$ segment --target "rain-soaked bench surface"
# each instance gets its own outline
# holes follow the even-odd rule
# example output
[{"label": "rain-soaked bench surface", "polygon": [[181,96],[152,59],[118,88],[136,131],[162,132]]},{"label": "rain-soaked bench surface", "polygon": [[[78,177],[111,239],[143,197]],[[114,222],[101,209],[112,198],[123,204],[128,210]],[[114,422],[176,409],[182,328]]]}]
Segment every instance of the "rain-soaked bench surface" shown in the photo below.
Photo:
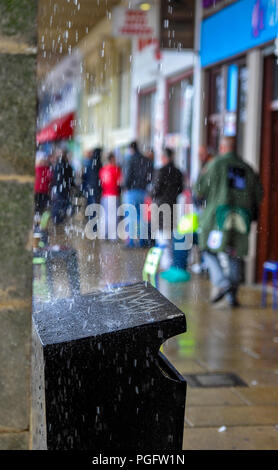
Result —
[{"label": "rain-soaked bench surface", "polygon": [[183,313],[155,289],[147,283],[142,282],[132,285],[74,297],[34,304],[34,322],[43,345],[64,342],[109,333],[113,331],[139,327],[146,324],[174,320],[185,321]]}]

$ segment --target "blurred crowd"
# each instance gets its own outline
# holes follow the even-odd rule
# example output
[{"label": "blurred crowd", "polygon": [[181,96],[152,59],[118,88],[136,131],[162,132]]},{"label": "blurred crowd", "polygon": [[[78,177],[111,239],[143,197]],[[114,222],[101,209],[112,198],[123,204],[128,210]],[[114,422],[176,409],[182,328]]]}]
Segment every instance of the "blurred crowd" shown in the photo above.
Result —
[{"label": "blurred crowd", "polygon": [[[38,219],[47,210],[54,224],[60,224],[74,212],[73,197],[82,197],[87,207],[93,204],[101,204],[105,215],[105,238],[109,240],[109,220],[119,221],[118,208],[121,203],[132,205],[136,210],[129,214],[129,235],[125,241],[125,248],[161,246],[165,257],[170,259],[162,276],[170,282],[179,282],[189,280],[187,269],[189,256],[193,245],[197,246],[197,261],[191,269],[196,272],[208,271],[213,288],[211,300],[214,304],[225,297],[232,307],[238,306],[238,288],[243,277],[244,265],[243,260],[248,251],[248,240],[252,221],[257,220],[259,208],[262,197],[262,188],[258,176],[248,164],[235,154],[235,138],[223,136],[220,141],[218,156],[214,156],[204,145],[199,147],[200,173],[194,187],[190,186],[187,175],[182,173],[175,164],[175,152],[169,148],[163,149],[160,169],[154,167],[154,152],[150,148],[144,155],[135,141],[130,143],[124,165],[120,166],[113,152],[104,153],[101,148],[95,148],[84,155],[81,172],[75,173],[72,166],[70,153],[57,147],[48,155],[38,150],[36,162],[35,193],[35,212]],[[154,236],[151,224],[151,213],[147,210],[142,214],[140,206],[149,207],[152,202],[159,207],[167,205],[170,215],[169,235],[165,237],[163,219],[163,213],[159,213],[158,231]],[[176,204],[193,209],[193,214],[181,213],[179,223],[175,226],[174,208]],[[141,237],[138,230],[142,223],[147,227],[147,237]],[[94,218],[95,212],[86,212],[89,217]],[[112,205],[108,202],[112,199],[117,202]],[[191,243],[186,243],[191,235]],[[177,247],[177,242],[185,244]]]},{"label": "blurred crowd", "polygon": [[[154,151],[149,149],[143,154],[134,140],[129,146],[125,161],[122,166],[118,163],[115,155],[112,151],[105,154],[100,147],[86,152],[83,159],[81,173],[74,171],[71,160],[71,153],[66,150],[61,150],[58,146],[48,155],[41,150],[37,151],[35,173],[35,212],[38,218],[46,210],[50,211],[52,220],[56,224],[62,223],[68,215],[72,215],[72,200],[75,195],[85,198],[87,206],[93,204],[101,204],[107,214],[109,197],[116,198],[116,208],[121,202],[134,205],[139,216],[141,204],[155,202],[159,205],[166,203],[172,206],[176,203],[177,196],[182,192],[187,183],[187,178],[176,167],[174,163],[174,151],[165,147],[162,157],[162,168],[154,171]],[[133,234],[131,229],[132,236],[127,242],[128,247],[137,246],[135,241],[137,234]],[[137,245],[144,246],[143,241],[139,240]],[[132,227],[137,225],[131,221]]]}]

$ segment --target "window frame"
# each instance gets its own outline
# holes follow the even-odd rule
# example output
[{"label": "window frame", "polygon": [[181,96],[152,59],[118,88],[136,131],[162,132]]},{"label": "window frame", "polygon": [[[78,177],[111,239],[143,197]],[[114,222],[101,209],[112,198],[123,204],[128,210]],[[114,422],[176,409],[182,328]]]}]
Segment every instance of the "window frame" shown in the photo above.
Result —
[{"label": "window frame", "polygon": [[[225,116],[227,112],[227,81],[228,67],[233,64],[237,65],[239,69],[245,66],[248,74],[248,69],[247,58],[245,54],[225,62],[216,65],[210,68],[206,69],[209,96],[207,104],[207,112],[206,114],[207,118],[206,141],[208,145],[218,153],[218,149],[214,149],[212,142],[212,137],[211,130],[214,124],[216,123],[220,129],[220,136],[223,135],[225,120]],[[221,73],[223,78],[222,102],[221,107],[221,111],[218,113],[214,113],[212,110],[215,96],[215,92],[213,89],[213,85],[212,76],[218,73]],[[236,142],[236,149],[237,147],[237,139],[239,120],[239,110],[240,78],[240,72],[238,75],[237,104],[236,115],[236,132],[235,136]],[[244,148],[244,141],[243,146]]]},{"label": "window frame", "polygon": [[156,84],[154,84],[142,89],[141,88],[137,96],[137,133],[139,142],[141,145],[145,145],[141,142],[140,137],[140,113],[141,109],[140,102],[142,97],[153,94],[155,95],[157,88]]},{"label": "window frame", "polygon": [[166,82],[166,87],[165,94],[166,92],[165,101],[165,119],[164,132],[165,136],[169,134],[169,127],[170,107],[170,100],[169,95],[170,91],[170,87],[177,84],[182,81],[186,79],[191,78],[193,84],[193,75],[194,77],[193,69],[189,69],[189,70],[181,72],[177,74],[167,77]]}]

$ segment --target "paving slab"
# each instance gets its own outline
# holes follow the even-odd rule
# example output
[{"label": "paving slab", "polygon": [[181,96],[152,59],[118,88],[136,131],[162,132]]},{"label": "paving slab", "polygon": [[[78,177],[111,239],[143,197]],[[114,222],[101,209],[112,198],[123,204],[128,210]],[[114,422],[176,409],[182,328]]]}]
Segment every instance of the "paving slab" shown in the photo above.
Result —
[{"label": "paving slab", "polygon": [[186,421],[194,427],[223,426],[242,426],[246,425],[250,426],[259,425],[278,425],[278,406],[250,406],[218,406],[200,407],[186,406]]},{"label": "paving slab", "polygon": [[273,426],[255,426],[235,427],[229,427],[223,432],[219,432],[217,428],[212,427],[204,428],[184,428],[183,449],[186,450],[278,450],[278,430]]},{"label": "paving slab", "polygon": [[[247,405],[245,399],[238,394],[238,395],[231,389],[210,388],[204,389],[187,387],[187,398],[186,402],[188,407],[192,407],[196,406],[198,407],[221,406]],[[205,410],[202,411],[205,412]]]},{"label": "paving slab", "polygon": [[260,372],[269,371],[274,373],[278,373],[278,364],[277,360],[267,360],[255,359],[246,354],[244,354],[237,359],[223,359],[220,353],[214,351],[211,356],[208,353],[207,356],[203,355],[201,359],[202,364],[210,370],[216,371],[235,372],[239,370],[244,370],[244,369],[257,371]]},{"label": "paving slab", "polygon": [[18,432],[16,433],[0,433],[0,450],[28,450],[29,446],[29,436],[28,432]]},{"label": "paving slab", "polygon": [[257,386],[263,387],[266,386],[278,386],[278,374],[274,371],[266,370],[268,371],[252,369],[251,370],[245,369],[237,369],[237,372],[240,376],[248,385],[252,387]]},{"label": "paving slab", "polygon": [[235,393],[241,398],[251,405],[278,405],[278,386],[271,386],[267,387],[262,387],[242,388],[235,389]]},{"label": "paving slab", "polygon": [[30,310],[0,310],[0,322],[1,326],[0,331],[0,405],[0,432],[4,430],[26,430],[29,426],[29,358],[30,352],[29,331],[30,327],[31,307]]}]

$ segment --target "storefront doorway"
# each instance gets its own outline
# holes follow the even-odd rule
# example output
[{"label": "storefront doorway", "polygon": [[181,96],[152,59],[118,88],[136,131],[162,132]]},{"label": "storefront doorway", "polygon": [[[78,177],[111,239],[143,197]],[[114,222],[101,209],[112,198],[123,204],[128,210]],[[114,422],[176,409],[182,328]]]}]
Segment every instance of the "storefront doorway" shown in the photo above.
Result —
[{"label": "storefront doorway", "polygon": [[264,261],[269,260],[278,260],[278,218],[276,214],[278,203],[278,192],[277,188],[278,176],[278,69],[277,58],[274,56],[265,57],[264,68],[263,110],[262,117],[262,133],[261,164],[260,173],[264,191],[264,197],[261,207],[258,228],[257,261],[257,280],[260,281],[262,276],[262,266]]}]

